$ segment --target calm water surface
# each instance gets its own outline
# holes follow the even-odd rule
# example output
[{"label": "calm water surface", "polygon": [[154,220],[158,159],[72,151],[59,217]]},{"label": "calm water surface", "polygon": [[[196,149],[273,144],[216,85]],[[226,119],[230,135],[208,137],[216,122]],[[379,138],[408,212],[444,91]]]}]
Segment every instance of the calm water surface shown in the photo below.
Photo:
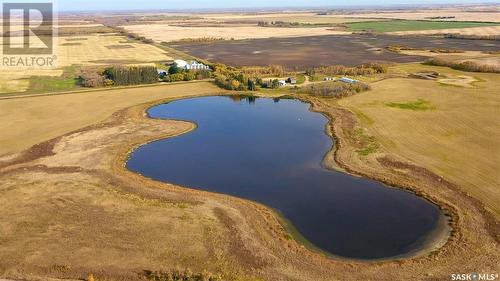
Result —
[{"label": "calm water surface", "polygon": [[361,259],[387,258],[405,254],[420,248],[424,239],[436,228],[442,215],[436,206],[412,194],[386,186],[375,181],[354,177],[343,173],[325,169],[322,165],[322,160],[333,144],[331,138],[325,134],[324,129],[328,121],[323,115],[309,111],[309,105],[300,101],[263,99],[235,101],[227,97],[205,97],[177,101],[153,107],[149,111],[150,117],[188,120],[198,123],[198,128],[188,134],[147,144],[137,149],[132,155],[127,165],[129,169],[158,180],[198,189],[228,194],[260,202],[281,212],[307,240],[320,249],[338,256]]}]

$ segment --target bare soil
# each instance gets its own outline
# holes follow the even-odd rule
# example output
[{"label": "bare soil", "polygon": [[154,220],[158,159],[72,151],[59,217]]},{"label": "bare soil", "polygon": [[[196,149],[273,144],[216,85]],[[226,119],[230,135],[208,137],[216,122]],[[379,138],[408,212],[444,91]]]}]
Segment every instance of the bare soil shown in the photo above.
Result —
[{"label": "bare soil", "polygon": [[276,64],[285,66],[291,69],[301,70],[310,67],[339,64],[352,66],[375,61],[404,63],[421,61],[425,60],[425,56],[399,54],[385,50],[386,46],[403,45],[420,49],[432,49],[443,48],[459,50],[480,51],[494,51],[499,49],[499,41],[452,39],[433,37],[406,37],[383,35],[354,35],[339,35],[302,37],[294,38],[278,38],[232,41],[222,41],[206,43],[191,43],[172,45],[177,49],[197,57],[216,62],[220,62],[235,66],[263,66]]}]

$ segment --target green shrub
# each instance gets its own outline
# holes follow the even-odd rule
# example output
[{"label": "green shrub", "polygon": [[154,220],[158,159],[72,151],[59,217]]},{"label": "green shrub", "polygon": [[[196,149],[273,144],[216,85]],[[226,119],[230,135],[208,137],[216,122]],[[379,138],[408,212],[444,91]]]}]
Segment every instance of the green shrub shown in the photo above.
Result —
[{"label": "green shrub", "polygon": [[175,82],[184,81],[184,74],[182,73],[174,73],[176,74],[172,74],[168,76],[169,81],[167,82]]},{"label": "green shrub", "polygon": [[196,77],[194,72],[192,71],[187,71],[189,72],[184,72],[183,75],[184,76],[183,80],[186,81],[191,81],[195,79]]}]

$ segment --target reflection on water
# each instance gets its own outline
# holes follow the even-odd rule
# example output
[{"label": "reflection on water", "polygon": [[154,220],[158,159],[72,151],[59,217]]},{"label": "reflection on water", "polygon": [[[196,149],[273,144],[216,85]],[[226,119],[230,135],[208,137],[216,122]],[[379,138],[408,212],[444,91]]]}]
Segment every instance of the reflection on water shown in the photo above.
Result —
[{"label": "reflection on water", "polygon": [[308,104],[290,99],[278,100],[240,96],[226,97],[208,97],[182,100],[154,107],[148,111],[152,117],[188,120],[198,123],[198,129],[185,135],[146,144],[135,151],[127,164],[128,168],[155,179],[188,187],[233,195],[257,201],[275,209],[285,216],[304,237],[317,247],[332,254],[351,258],[368,259],[398,256],[418,249],[424,240],[436,227],[441,214],[436,206],[412,194],[385,186],[377,182],[325,169],[322,165],[322,159],[332,146],[332,140],[323,131],[328,120],[321,114],[310,112]]}]

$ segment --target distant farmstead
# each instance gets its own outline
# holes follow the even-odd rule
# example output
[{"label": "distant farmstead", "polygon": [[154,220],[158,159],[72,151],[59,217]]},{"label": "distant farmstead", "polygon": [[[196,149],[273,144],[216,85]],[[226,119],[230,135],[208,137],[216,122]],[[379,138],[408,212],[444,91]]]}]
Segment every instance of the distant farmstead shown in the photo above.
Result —
[{"label": "distant farmstead", "polygon": [[177,59],[178,60],[174,60],[174,64],[178,66],[177,67],[187,70],[210,70],[210,68],[209,66],[202,63],[196,62],[197,61],[192,61],[189,63],[183,60]]}]

